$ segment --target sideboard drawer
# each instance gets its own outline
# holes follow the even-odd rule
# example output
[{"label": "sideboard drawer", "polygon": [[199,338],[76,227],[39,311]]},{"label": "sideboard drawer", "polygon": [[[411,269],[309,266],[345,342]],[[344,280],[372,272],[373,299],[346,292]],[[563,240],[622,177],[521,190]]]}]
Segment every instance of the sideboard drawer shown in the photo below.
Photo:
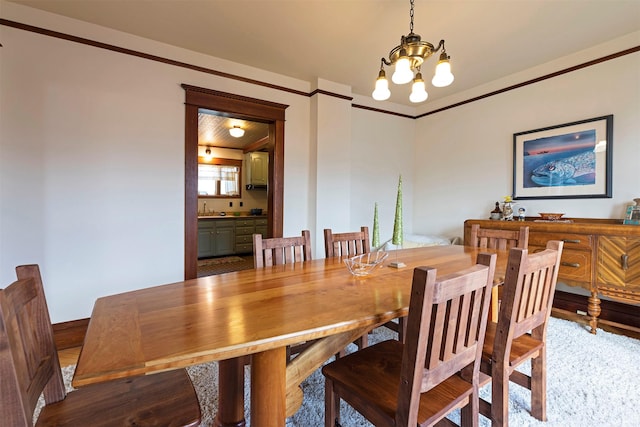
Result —
[{"label": "sideboard drawer", "polygon": [[[591,251],[563,250],[558,276],[560,280],[567,280],[579,282],[591,282],[592,276]],[[542,246],[533,246],[529,245],[529,250],[531,253],[543,251],[546,247]]]},{"label": "sideboard drawer", "polygon": [[559,274],[559,278],[563,279],[580,281],[583,282],[591,282],[592,278],[591,252],[575,251],[567,250],[562,253]]},{"label": "sideboard drawer", "polygon": [[571,249],[579,249],[591,251],[594,240],[593,235],[580,234],[536,232],[530,232],[529,241],[529,246],[536,246],[545,247],[549,240],[562,240],[564,243],[564,250]]}]

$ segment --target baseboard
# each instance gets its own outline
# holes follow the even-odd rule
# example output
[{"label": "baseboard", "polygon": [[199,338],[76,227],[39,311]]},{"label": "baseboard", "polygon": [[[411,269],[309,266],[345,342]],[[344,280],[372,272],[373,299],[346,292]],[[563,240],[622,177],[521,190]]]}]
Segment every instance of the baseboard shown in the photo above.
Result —
[{"label": "baseboard", "polygon": [[58,350],[82,346],[84,339],[89,322],[89,318],[53,324],[54,339]]},{"label": "baseboard", "polygon": [[[627,326],[633,329],[640,329],[640,311],[637,306],[602,299],[600,304],[601,312],[598,318],[604,322],[613,324],[623,328]],[[587,315],[588,297],[586,296],[556,290],[554,298],[553,307],[560,310],[585,316]]]}]

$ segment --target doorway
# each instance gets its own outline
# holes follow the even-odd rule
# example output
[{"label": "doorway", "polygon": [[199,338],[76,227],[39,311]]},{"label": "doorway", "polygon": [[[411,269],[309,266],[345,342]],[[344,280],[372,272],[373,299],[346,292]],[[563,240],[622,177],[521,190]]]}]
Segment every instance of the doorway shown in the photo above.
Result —
[{"label": "doorway", "polygon": [[246,120],[269,123],[269,139],[265,146],[269,159],[268,213],[267,234],[271,237],[282,237],[283,223],[284,133],[284,120],[286,105],[236,95],[182,84],[186,96],[185,107],[185,257],[184,261],[185,271],[185,279],[197,278],[198,206],[197,190],[198,182],[198,112],[202,109],[208,109],[229,117]]}]

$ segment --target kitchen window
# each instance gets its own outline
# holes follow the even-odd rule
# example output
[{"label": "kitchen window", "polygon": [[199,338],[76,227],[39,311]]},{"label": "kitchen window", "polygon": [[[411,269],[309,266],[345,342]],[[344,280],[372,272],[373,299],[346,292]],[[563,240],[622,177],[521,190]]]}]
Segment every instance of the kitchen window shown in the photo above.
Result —
[{"label": "kitchen window", "polygon": [[198,197],[237,198],[241,197],[241,169],[242,161],[240,160],[215,158],[208,162],[203,159],[199,159],[198,170]]}]

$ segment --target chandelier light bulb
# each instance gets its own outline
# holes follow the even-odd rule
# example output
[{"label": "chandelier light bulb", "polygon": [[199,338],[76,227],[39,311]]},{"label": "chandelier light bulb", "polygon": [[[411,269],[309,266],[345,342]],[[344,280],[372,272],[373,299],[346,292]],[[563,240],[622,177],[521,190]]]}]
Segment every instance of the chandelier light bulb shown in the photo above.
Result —
[{"label": "chandelier light bulb", "polygon": [[382,101],[387,100],[390,96],[390,92],[388,86],[388,81],[386,78],[385,72],[382,68],[376,81],[375,88],[372,94],[374,100]]},{"label": "chandelier light bulb", "polygon": [[243,136],[245,132],[241,127],[237,126],[232,126],[234,127],[230,129],[229,132],[232,136],[238,138]]},{"label": "chandelier light bulb", "polygon": [[412,90],[409,98],[411,102],[415,103],[419,103],[424,101],[428,98],[428,94],[425,88],[425,83],[422,77],[421,73],[418,73],[415,78],[412,86]]},{"label": "chandelier light bulb", "polygon": [[435,74],[432,80],[432,84],[436,87],[444,87],[450,85],[454,81],[454,77],[451,71],[451,66],[449,60],[449,58],[444,51],[440,57],[440,59],[436,67]]},{"label": "chandelier light bulb", "polygon": [[404,84],[408,83],[412,80],[414,76],[411,67],[411,62],[407,56],[401,56],[396,62],[395,67],[395,71],[392,77],[392,81],[396,84]]}]

